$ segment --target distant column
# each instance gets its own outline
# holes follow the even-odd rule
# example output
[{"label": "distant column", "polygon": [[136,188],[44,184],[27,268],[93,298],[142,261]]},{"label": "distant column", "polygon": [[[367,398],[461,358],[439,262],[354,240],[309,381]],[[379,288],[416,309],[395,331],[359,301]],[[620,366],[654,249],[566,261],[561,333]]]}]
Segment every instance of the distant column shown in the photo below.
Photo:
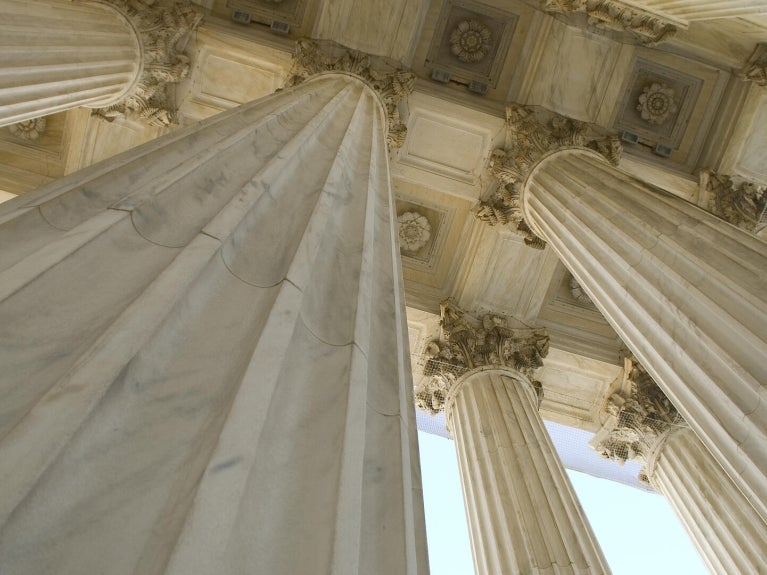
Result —
[{"label": "distant column", "polygon": [[603,413],[604,425],[592,442],[592,446],[605,457],[622,462],[632,460],[643,465],[639,478],[653,487],[667,498],[711,572],[717,575],[731,575],[735,573],[760,573],[767,564],[767,524],[761,518],[645,371],[635,360],[627,359],[623,377],[607,401]]},{"label": "distant column", "polygon": [[443,340],[430,343],[426,373],[434,376],[416,388],[416,401],[420,408],[432,414],[444,410],[456,446],[476,572],[481,575],[549,573],[608,575],[609,570],[538,412],[543,388],[530,378],[548,351],[548,337],[543,330],[512,327],[504,318],[489,315],[479,321],[466,314],[449,301],[442,304]]}]

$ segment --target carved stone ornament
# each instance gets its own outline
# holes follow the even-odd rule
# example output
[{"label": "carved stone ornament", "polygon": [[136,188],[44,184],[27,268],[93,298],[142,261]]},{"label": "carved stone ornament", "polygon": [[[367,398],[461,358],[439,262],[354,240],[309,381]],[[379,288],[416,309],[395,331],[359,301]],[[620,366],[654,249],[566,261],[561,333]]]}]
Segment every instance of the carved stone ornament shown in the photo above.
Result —
[{"label": "carved stone ornament", "polygon": [[524,219],[520,200],[523,182],[534,165],[547,153],[566,147],[578,146],[593,149],[602,155],[613,165],[618,165],[622,152],[622,146],[618,137],[600,135],[588,125],[554,113],[511,103],[507,108],[507,130],[506,147],[497,149],[492,153],[489,165],[490,173],[500,184],[492,196],[478,204],[473,210],[475,216],[489,225],[507,225],[514,231],[523,236],[526,245],[538,249],[545,249],[546,241],[536,236]]},{"label": "carved stone ornament", "polygon": [[452,32],[449,39],[452,53],[460,60],[467,63],[472,63],[481,61],[488,53],[492,46],[492,35],[490,30],[485,26],[475,20],[470,19],[461,21]]},{"label": "carved stone ornament", "polygon": [[129,17],[139,33],[143,51],[142,73],[135,86],[119,103],[97,110],[93,113],[111,122],[118,117],[133,117],[155,126],[168,126],[178,123],[177,110],[175,99],[175,84],[188,76],[190,67],[190,58],[183,53],[186,38],[202,22],[202,15],[195,10],[189,0],[108,0]]},{"label": "carved stone ornament", "polygon": [[741,179],[734,180],[731,176],[709,172],[701,174],[701,182],[710,197],[709,210],[719,217],[751,233],[756,234],[767,228],[767,186]]},{"label": "carved stone ornament", "polygon": [[571,276],[569,282],[570,292],[574,299],[580,303],[594,306],[593,302],[589,296],[583,289],[579,282],[575,278]]},{"label": "carved stone ornament", "polygon": [[390,148],[400,148],[404,143],[407,131],[405,124],[401,121],[398,104],[412,92],[416,78],[414,74],[399,68],[396,64],[381,57],[374,57],[362,52],[350,49],[330,41],[319,41],[303,39],[298,41],[291,68],[288,76],[287,87],[299,84],[315,74],[333,71],[344,72],[356,75],[369,84],[382,98],[387,114],[387,141]]},{"label": "carved stone ornament", "polygon": [[431,236],[431,226],[427,218],[417,212],[412,211],[404,213],[398,217],[400,246],[403,251],[416,252],[426,245]]},{"label": "carved stone ornament", "polygon": [[636,7],[625,4],[619,0],[543,0],[542,6],[545,11],[555,13],[581,12],[588,15],[590,24],[599,27],[629,32],[644,44],[649,46],[654,45],[668,39],[676,33],[677,27],[672,23],[656,15],[644,11]]},{"label": "carved stone ornament", "polygon": [[752,81],[761,86],[767,86],[767,43],[759,43],[740,74],[745,79]]},{"label": "carved stone ornament", "polygon": [[[590,443],[600,456],[617,461],[622,465],[629,459],[646,466],[652,453],[667,432],[686,425],[685,421],[647,372],[634,358],[629,356],[624,361],[624,372],[621,384],[615,392],[611,394],[603,408],[604,422],[603,426]],[[650,485],[644,468],[639,475],[639,480]]]},{"label": "carved stone ornament", "polygon": [[460,375],[473,368],[484,366],[500,366],[509,367],[523,373],[533,384],[540,402],[543,392],[541,383],[535,379],[535,373],[543,364],[543,358],[548,354],[549,338],[545,329],[523,328],[512,328],[505,317],[487,314],[480,319],[468,314],[456,306],[452,299],[441,302],[441,336],[439,340],[430,342],[423,353],[427,358],[424,370],[425,379],[415,389],[416,404],[422,410],[433,415],[444,410],[447,393]]},{"label": "carved stone ornament", "polygon": [[675,114],[678,109],[674,90],[665,84],[653,83],[644,88],[638,99],[637,111],[641,113],[641,118],[651,124],[657,125],[661,125],[665,123]]},{"label": "carved stone ornament", "polygon": [[46,121],[45,117],[41,117],[19,122],[8,126],[9,130],[14,136],[31,141],[36,141],[45,130],[46,126]]}]

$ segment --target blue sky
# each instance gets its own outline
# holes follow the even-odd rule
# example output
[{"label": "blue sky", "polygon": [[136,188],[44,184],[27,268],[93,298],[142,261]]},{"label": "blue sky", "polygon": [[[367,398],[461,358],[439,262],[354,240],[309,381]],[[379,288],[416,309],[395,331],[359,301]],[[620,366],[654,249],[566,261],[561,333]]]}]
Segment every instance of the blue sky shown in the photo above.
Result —
[{"label": "blue sky", "polygon": [[[667,501],[662,496],[643,492],[631,487],[580,473],[567,471],[614,575],[680,575],[708,575],[708,572]],[[431,575],[473,575],[474,573],[454,445],[452,441],[435,435],[419,432]]]}]

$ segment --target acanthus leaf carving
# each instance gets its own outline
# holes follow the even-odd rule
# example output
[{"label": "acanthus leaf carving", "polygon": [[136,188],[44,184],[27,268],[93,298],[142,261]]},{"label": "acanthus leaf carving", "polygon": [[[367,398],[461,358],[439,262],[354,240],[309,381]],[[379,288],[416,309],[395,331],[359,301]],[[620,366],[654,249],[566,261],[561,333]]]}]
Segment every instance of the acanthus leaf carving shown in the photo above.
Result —
[{"label": "acanthus leaf carving", "polygon": [[481,201],[473,209],[474,216],[491,226],[506,225],[524,238],[526,245],[538,249],[545,248],[546,242],[536,235],[524,219],[521,202],[521,186],[534,165],[545,155],[556,150],[569,147],[586,147],[594,150],[615,166],[620,162],[622,146],[618,137],[601,134],[589,125],[555,113],[510,103],[507,107],[507,140],[505,148],[498,148],[492,152],[489,164],[489,172],[499,183],[498,188],[491,197]]},{"label": "acanthus leaf carving", "polygon": [[407,129],[400,117],[399,103],[408,97],[414,88],[416,77],[413,73],[400,68],[395,64],[381,57],[374,57],[362,52],[350,49],[330,41],[319,41],[303,39],[298,41],[291,68],[288,77],[287,86],[296,86],[315,74],[335,71],[353,74],[361,78],[379,94],[386,110],[387,122],[387,143],[392,150],[404,145]]},{"label": "acanthus leaf carving", "polygon": [[708,209],[717,216],[751,233],[756,234],[767,228],[767,186],[727,175],[704,171],[701,175],[701,184],[710,199]]},{"label": "acanthus leaf carving", "polygon": [[767,86],[767,43],[759,43],[750,57],[745,67],[741,70],[740,75],[747,80],[752,81],[758,85],[763,86]]},{"label": "acanthus leaf carving", "polygon": [[591,25],[630,33],[644,44],[650,46],[657,44],[672,37],[677,31],[677,25],[654,14],[646,12],[635,6],[628,5],[618,0],[543,0],[542,6],[545,11],[553,13],[563,13],[578,12],[586,14]]},{"label": "acanthus leaf carving", "polygon": [[441,302],[441,338],[427,344],[424,354],[427,358],[424,370],[425,377],[415,390],[416,401],[419,408],[433,415],[444,409],[447,394],[460,375],[473,368],[485,366],[509,367],[524,374],[531,382],[540,402],[543,396],[542,384],[534,378],[537,371],[542,365],[549,348],[549,336],[544,328],[511,327],[508,319],[499,315],[487,314],[479,318],[473,316],[460,309],[451,299]]},{"label": "acanthus leaf carving", "polygon": [[138,32],[142,46],[142,67],[140,76],[130,91],[117,103],[107,107],[94,110],[93,114],[109,121],[122,117],[133,117],[154,126],[169,126],[179,123],[175,98],[175,85],[189,75],[190,59],[184,52],[184,41],[201,23],[202,15],[194,9],[189,0],[160,1],[152,0],[108,0],[129,18]]},{"label": "acanthus leaf carving", "polygon": [[[621,384],[608,398],[603,408],[605,419],[603,426],[589,444],[604,458],[614,460],[622,464],[630,460],[646,466],[663,439],[671,431],[687,425],[685,421],[670,401],[639,362],[630,356],[624,359],[624,370]],[[649,484],[646,469],[641,470],[639,476],[640,481]]]}]

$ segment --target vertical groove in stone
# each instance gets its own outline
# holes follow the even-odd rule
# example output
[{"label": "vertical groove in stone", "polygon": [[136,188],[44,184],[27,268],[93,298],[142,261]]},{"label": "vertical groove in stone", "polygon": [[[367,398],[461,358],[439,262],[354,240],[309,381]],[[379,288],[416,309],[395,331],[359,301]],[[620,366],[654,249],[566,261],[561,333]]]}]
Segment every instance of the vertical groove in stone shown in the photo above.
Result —
[{"label": "vertical groove in stone", "polygon": [[695,435],[691,429],[685,428],[672,433],[662,445],[650,479],[652,483],[669,501],[687,530],[710,570],[716,575],[729,575],[735,573],[759,573],[767,563],[767,525],[756,512]]},{"label": "vertical groove in stone", "polygon": [[767,518],[767,391],[767,364],[760,359],[767,355],[767,259],[763,242],[685,201],[643,183],[611,167],[587,150],[564,150],[547,157],[531,173],[522,198],[527,220],[546,238],[628,347],[632,350],[763,518]]},{"label": "vertical groove in stone", "polygon": [[500,573],[607,574],[609,570],[570,486],[561,463],[554,452],[539,414],[532,386],[524,376],[509,369],[480,369],[467,373],[456,383],[457,389],[447,413],[456,445],[463,484],[474,557],[478,575],[488,575]]},{"label": "vertical groove in stone", "polygon": [[136,79],[140,70],[140,50],[138,37],[126,18],[105,3],[83,1],[65,2],[50,0],[0,0],[0,126],[54,113],[81,105],[96,107],[109,105],[124,95]]},{"label": "vertical groove in stone", "polygon": [[[416,574],[424,564],[423,513],[413,508],[420,481],[412,447],[411,384],[406,367],[400,271],[395,258],[382,109],[371,89],[350,76],[327,75],[170,135],[106,163],[72,176],[0,210],[0,234],[21,252],[0,275],[0,287],[16,282],[0,304],[0,360],[5,367],[1,385],[18,394],[0,413],[5,432],[0,441],[0,560],[4,574],[55,573],[165,574],[266,572],[297,574]],[[13,234],[15,218],[26,217],[30,209],[40,214],[47,241]],[[29,387],[29,371],[36,369],[45,385]]]},{"label": "vertical groove in stone", "polygon": [[767,7],[762,0],[642,0],[642,4],[648,8],[685,20],[690,21],[724,18],[733,18],[745,16],[754,16],[767,13]]}]

